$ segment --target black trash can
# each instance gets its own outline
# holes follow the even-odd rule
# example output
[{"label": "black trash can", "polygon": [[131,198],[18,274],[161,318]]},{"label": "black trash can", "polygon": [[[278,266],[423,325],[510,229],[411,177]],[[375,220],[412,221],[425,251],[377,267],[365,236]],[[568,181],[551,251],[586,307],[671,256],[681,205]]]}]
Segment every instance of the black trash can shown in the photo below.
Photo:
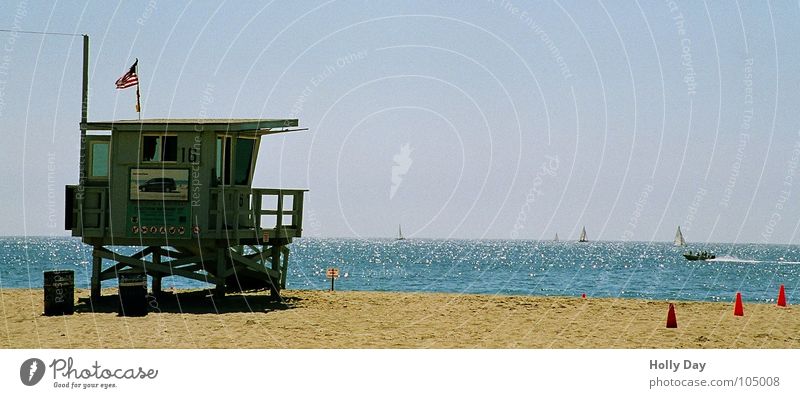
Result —
[{"label": "black trash can", "polygon": [[127,270],[118,272],[118,277],[120,306],[118,312],[118,316],[144,316],[148,313],[147,290],[147,277],[145,273],[137,270]]},{"label": "black trash can", "polygon": [[55,270],[53,271],[44,271],[44,316],[71,315],[74,313],[74,270]]}]

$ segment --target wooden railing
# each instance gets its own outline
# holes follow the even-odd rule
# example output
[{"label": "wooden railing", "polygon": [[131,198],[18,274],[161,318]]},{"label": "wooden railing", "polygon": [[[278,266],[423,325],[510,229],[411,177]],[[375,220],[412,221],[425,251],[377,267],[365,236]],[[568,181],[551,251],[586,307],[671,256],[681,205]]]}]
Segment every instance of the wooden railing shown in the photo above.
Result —
[{"label": "wooden railing", "polygon": [[[271,239],[289,239],[302,236],[303,201],[306,190],[296,189],[250,188],[244,187],[218,187],[209,189],[209,213],[206,219],[200,213],[193,216],[202,226],[200,236],[204,238],[221,239],[255,239],[261,241]],[[72,201],[67,201],[66,229],[72,230],[72,235],[93,238],[109,237],[109,187],[85,186],[82,201],[77,198],[77,185],[67,186],[67,197],[71,196]],[[114,211],[127,211],[125,206],[117,206]]]},{"label": "wooden railing", "polygon": [[218,237],[237,238],[256,237],[260,239],[267,238],[287,238],[300,237],[302,232],[303,199],[306,190],[296,189],[286,189],[231,187],[220,187],[210,189],[211,206],[208,233],[216,233]]}]

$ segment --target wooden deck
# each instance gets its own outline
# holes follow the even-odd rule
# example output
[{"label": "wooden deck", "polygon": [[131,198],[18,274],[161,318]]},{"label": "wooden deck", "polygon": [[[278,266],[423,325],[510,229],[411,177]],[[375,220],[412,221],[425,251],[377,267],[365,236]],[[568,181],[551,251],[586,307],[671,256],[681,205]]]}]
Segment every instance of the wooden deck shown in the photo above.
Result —
[{"label": "wooden deck", "polygon": [[[293,239],[302,236],[302,209],[305,190],[231,187],[212,188],[208,190],[210,201],[207,214],[193,214],[185,226],[191,233],[176,236],[169,233],[166,227],[151,226],[156,232],[134,233],[122,222],[112,223],[109,188],[97,186],[85,186],[80,200],[77,194],[78,186],[68,186],[66,228],[85,243],[93,246],[92,296],[99,299],[102,281],[116,279],[120,270],[135,269],[152,276],[152,288],[154,295],[161,292],[161,278],[168,276],[179,276],[216,285],[216,292],[221,295],[228,291],[243,291],[268,288],[275,298],[279,298],[279,290],[285,288],[289,253],[288,245]],[[137,253],[126,255],[114,250],[121,246],[143,247]],[[148,204],[151,212],[154,206],[151,200]],[[164,205],[165,213],[169,211],[169,205]]]},{"label": "wooden deck", "polygon": [[[209,221],[207,225],[199,224],[199,233],[193,233],[189,240],[222,240],[237,245],[241,244],[246,245],[260,244],[271,239],[290,239],[302,236],[302,216],[304,193],[308,190],[294,189],[221,187],[210,189],[210,213],[197,219]],[[68,200],[66,212],[66,229],[72,230],[72,236],[83,237],[85,242],[89,244],[146,246],[151,245],[163,245],[188,240],[166,235],[156,235],[140,234],[132,236],[120,226],[112,230],[110,217],[109,188],[88,186],[84,188],[83,209],[79,208],[81,203],[76,197],[77,185],[69,185],[67,189]]]}]

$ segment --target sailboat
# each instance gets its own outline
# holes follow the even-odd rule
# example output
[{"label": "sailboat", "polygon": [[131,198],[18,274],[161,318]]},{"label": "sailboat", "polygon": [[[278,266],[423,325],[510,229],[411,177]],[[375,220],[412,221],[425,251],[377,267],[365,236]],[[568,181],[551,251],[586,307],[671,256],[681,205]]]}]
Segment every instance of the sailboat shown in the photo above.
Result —
[{"label": "sailboat", "polygon": [[398,225],[398,238],[397,236],[396,240],[405,240],[405,238],[402,233],[402,230],[400,225]]},{"label": "sailboat", "polygon": [[558,242],[559,241],[558,234],[556,233],[554,238],[553,240],[554,242]]},{"label": "sailboat", "polygon": [[681,232],[680,226],[678,226],[676,234],[674,238],[674,245],[677,246],[685,246],[685,241],[683,236]]},{"label": "sailboat", "polygon": [[578,242],[588,242],[588,240],[586,236],[586,234],[585,225],[582,229]]}]

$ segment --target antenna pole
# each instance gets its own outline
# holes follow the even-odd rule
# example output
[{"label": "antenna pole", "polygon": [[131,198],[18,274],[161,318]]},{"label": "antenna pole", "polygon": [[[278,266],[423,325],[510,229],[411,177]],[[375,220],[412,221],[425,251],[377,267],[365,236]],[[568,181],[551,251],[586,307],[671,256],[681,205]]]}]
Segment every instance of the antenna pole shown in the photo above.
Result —
[{"label": "antenna pole", "polygon": [[88,116],[88,80],[89,58],[89,38],[88,34],[83,34],[83,60],[82,83],[81,123],[80,128],[79,183],[76,196],[78,204],[78,230],[83,234],[83,210],[84,188],[87,168],[86,127]]},{"label": "antenna pole", "polygon": [[87,159],[86,146],[86,126],[88,115],[88,80],[89,58],[89,35],[83,35],[83,60],[82,83],[81,123],[80,130],[80,151],[79,174],[79,198],[83,198],[83,192],[86,175],[86,163]]},{"label": "antenna pole", "polygon": [[83,188],[86,176],[86,163],[87,159],[86,146],[86,126],[88,115],[88,79],[89,57],[89,35],[83,35],[83,59],[82,82],[81,124],[80,129],[80,168],[79,181],[81,197],[83,192]]},{"label": "antenna pole", "polygon": [[[83,35],[83,69],[82,92],[81,123],[86,123],[88,114],[88,80],[89,58],[89,35]],[[82,129],[82,134],[85,134],[85,129]]]}]

